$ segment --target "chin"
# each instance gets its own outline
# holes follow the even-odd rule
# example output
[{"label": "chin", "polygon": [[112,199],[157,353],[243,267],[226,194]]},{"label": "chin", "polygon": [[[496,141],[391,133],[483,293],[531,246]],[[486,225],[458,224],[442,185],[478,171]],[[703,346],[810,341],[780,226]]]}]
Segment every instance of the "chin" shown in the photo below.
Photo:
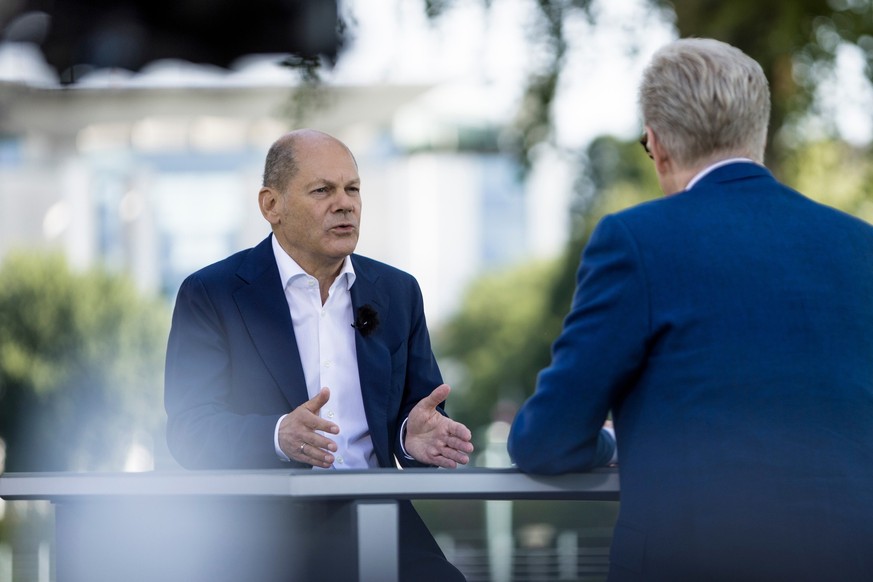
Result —
[{"label": "chin", "polygon": [[333,245],[332,249],[335,256],[340,256],[344,257],[351,254],[355,251],[357,243],[356,237],[353,241],[347,241],[343,244],[339,244]]}]

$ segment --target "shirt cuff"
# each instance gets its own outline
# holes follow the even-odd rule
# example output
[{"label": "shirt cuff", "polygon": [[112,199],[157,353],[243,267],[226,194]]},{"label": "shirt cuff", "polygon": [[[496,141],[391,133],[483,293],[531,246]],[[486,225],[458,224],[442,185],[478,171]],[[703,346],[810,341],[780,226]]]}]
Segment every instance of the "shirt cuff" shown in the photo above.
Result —
[{"label": "shirt cuff", "polygon": [[283,419],[288,415],[286,414],[281,417],[276,424],[274,431],[274,445],[275,451],[280,460],[286,462],[290,462],[291,460],[281,449],[279,445],[279,428]]},{"label": "shirt cuff", "polygon": [[407,452],[405,448],[405,444],[406,428],[408,420],[408,416],[403,422],[401,426],[400,437],[400,444],[401,450],[405,458],[409,460],[415,460],[414,457],[410,456]]},{"label": "shirt cuff", "polygon": [[618,454],[617,441],[615,435],[614,429],[610,427],[604,427],[600,430],[608,435],[613,445],[613,453],[611,458],[608,464],[614,464],[618,462]]}]

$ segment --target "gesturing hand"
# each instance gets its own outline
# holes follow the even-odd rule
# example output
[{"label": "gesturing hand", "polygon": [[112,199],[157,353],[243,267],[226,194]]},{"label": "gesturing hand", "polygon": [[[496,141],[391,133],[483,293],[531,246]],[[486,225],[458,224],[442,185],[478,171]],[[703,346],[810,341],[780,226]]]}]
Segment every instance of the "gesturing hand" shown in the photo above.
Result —
[{"label": "gesturing hand", "polygon": [[446,399],[451,389],[447,384],[441,384],[429,396],[421,400],[412,410],[408,418],[404,446],[408,454],[420,462],[446,468],[456,468],[458,464],[468,464],[469,454],[473,452],[472,433],[465,425],[447,418],[435,408]]},{"label": "gesturing hand", "polygon": [[322,468],[329,468],[334,460],[332,452],[336,452],[337,448],[335,442],[315,431],[327,432],[333,434],[339,434],[339,427],[335,424],[320,417],[318,412],[328,402],[330,395],[329,389],[325,387],[314,397],[296,408],[282,419],[279,429],[279,445],[282,450],[290,459]]}]

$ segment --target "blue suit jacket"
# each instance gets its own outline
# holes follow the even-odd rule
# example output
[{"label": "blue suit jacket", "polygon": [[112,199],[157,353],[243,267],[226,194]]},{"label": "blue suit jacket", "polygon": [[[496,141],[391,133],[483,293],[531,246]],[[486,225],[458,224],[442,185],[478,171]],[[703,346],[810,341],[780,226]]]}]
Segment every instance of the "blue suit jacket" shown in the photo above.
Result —
[{"label": "blue suit jacket", "polygon": [[[273,440],[275,426],[280,417],[309,399],[292,323],[269,236],[262,243],[194,273],[185,280],[178,293],[168,345],[165,381],[165,405],[168,416],[167,441],[173,456],[186,468],[274,468],[309,467],[294,463],[282,463],[276,456]],[[376,456],[381,467],[394,467],[395,455],[406,466],[422,466],[404,458],[399,447],[400,426],[415,404],[443,382],[431,348],[419,286],[411,275],[379,262],[355,255],[351,258],[357,277],[350,294],[354,311],[367,304],[377,312],[380,324],[366,338],[356,331],[356,347],[364,406]]]},{"label": "blue suit jacket", "polygon": [[765,168],[749,163],[734,163],[715,170],[690,190],[603,218],[583,254],[572,309],[553,348],[553,362],[539,374],[536,392],[519,411],[509,438],[510,453],[521,470],[539,473],[585,471],[604,463],[610,451],[599,430],[611,409],[618,439],[621,503],[612,547],[610,580],[862,580],[873,574],[873,228],[866,223],[812,201],[778,183]]}]

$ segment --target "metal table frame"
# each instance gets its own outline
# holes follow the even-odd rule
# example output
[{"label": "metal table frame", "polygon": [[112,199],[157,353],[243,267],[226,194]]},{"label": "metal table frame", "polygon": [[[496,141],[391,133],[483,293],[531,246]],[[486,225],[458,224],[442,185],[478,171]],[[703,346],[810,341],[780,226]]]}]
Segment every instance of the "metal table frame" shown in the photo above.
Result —
[{"label": "metal table frame", "polygon": [[580,500],[617,501],[619,494],[618,472],[614,469],[605,469],[587,473],[542,477],[526,475],[512,469],[466,469],[453,471],[426,469],[404,470],[377,469],[364,471],[196,471],[129,473],[19,473],[0,476],[0,497],[8,500],[37,499],[49,500],[56,504],[132,498],[173,499],[190,497],[213,498],[284,499],[294,501],[317,501],[350,503],[356,520],[358,573],[361,581],[393,582],[397,580],[398,533],[397,528],[397,501],[403,499]]}]

